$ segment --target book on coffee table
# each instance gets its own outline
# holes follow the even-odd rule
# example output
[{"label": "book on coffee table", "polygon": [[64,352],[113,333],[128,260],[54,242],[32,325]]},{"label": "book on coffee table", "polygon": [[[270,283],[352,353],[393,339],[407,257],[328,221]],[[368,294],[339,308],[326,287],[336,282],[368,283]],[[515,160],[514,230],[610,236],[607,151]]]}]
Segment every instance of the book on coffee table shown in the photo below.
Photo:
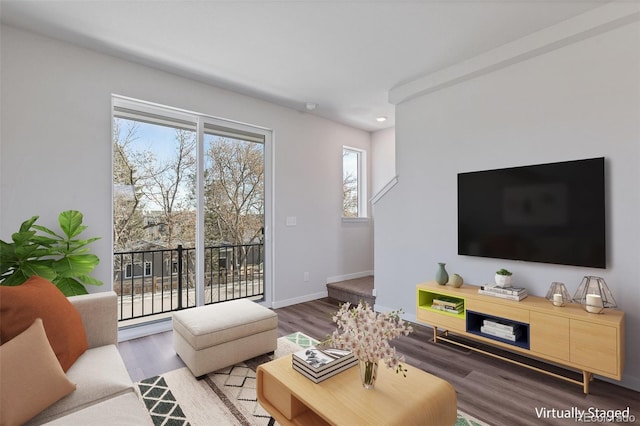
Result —
[{"label": "book on coffee table", "polygon": [[358,361],[350,351],[335,349],[320,349],[315,347],[311,347],[295,352],[292,357],[292,367],[297,371],[304,375],[311,380],[317,383],[356,365]]}]

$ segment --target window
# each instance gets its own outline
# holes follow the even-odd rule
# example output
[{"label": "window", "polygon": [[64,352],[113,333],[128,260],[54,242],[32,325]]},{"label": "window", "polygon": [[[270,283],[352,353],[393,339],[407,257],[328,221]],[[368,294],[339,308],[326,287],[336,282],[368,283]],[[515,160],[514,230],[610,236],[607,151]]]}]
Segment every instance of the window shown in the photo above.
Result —
[{"label": "window", "polygon": [[144,261],[144,267],[139,262],[134,265],[130,264],[130,263],[125,265],[125,278],[128,278],[144,276],[147,277],[152,275],[152,262],[148,261]]},{"label": "window", "polygon": [[367,216],[366,207],[366,196],[365,151],[359,149],[348,147],[343,147],[343,218],[364,218]]}]

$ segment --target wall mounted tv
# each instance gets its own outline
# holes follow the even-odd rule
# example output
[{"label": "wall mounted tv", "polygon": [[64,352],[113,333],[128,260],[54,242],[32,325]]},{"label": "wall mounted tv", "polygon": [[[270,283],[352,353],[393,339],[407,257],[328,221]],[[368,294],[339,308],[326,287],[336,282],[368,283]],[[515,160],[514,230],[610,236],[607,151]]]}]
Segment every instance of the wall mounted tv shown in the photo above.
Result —
[{"label": "wall mounted tv", "polygon": [[600,268],[606,268],[605,207],[605,158],[588,159],[458,174],[458,254],[464,255]]}]

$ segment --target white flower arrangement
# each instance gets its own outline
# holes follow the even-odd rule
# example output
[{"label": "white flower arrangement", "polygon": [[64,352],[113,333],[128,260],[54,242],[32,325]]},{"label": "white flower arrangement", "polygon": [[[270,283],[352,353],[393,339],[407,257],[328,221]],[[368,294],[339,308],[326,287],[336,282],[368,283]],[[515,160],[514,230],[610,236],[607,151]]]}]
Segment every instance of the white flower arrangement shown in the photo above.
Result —
[{"label": "white flower arrangement", "polygon": [[354,307],[348,302],[342,305],[331,319],[337,324],[337,328],[327,342],[339,349],[345,349],[351,351],[361,362],[376,363],[382,359],[388,368],[395,368],[397,373],[401,372],[406,376],[406,370],[401,363],[405,357],[397,353],[395,348],[390,346],[389,341],[412,332],[413,327],[400,318],[402,309],[385,313],[376,313],[368,303],[360,303]]}]

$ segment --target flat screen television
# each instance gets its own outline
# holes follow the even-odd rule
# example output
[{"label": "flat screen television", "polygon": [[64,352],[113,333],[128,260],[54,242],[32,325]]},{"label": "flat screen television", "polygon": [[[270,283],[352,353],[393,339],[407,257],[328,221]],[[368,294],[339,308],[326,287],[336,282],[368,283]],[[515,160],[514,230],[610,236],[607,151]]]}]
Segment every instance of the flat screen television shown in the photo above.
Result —
[{"label": "flat screen television", "polygon": [[580,160],[464,173],[458,174],[458,254],[464,255],[600,268],[606,268],[605,179],[605,158],[592,158]]}]

